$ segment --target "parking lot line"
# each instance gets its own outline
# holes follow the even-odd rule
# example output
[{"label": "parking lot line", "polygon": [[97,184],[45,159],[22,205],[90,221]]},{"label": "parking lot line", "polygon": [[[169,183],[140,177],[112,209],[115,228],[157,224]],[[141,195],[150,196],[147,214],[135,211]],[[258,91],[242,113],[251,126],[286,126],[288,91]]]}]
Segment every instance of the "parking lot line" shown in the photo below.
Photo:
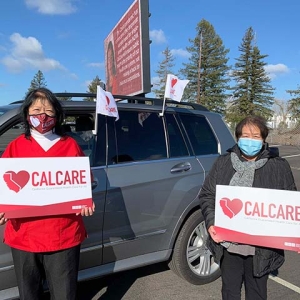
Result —
[{"label": "parking lot line", "polygon": [[269,278],[278,283],[296,292],[300,294],[300,289],[299,287],[292,284],[276,276],[269,275]]},{"label": "parking lot line", "polygon": [[282,156],[282,158],[285,158],[296,157],[300,156],[300,154],[296,154],[296,155]]}]

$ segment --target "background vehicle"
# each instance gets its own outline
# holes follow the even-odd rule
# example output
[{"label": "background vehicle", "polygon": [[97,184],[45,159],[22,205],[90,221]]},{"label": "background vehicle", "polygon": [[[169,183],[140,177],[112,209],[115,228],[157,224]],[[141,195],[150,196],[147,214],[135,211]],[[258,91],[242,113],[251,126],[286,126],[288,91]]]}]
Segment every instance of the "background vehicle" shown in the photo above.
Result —
[{"label": "background vehicle", "polygon": [[[98,114],[96,123],[95,101],[61,101],[66,113],[65,129],[67,133],[76,139],[85,153],[89,157],[94,179],[92,183],[93,197],[97,209],[93,216],[84,219],[89,236],[82,245],[81,252],[79,280],[83,280],[167,260],[171,269],[184,279],[194,284],[206,284],[219,277],[220,273],[219,267],[214,261],[211,254],[205,246],[207,235],[204,222],[199,207],[198,195],[205,177],[216,158],[234,144],[234,140],[219,114],[210,112],[202,106],[188,103],[168,102],[163,116],[159,116],[162,110],[162,99],[116,96],[114,98],[123,100],[118,102],[119,120]],[[0,107],[0,151],[4,150],[8,142],[23,132],[23,128],[15,128],[21,121],[19,116],[20,102]],[[15,278],[10,250],[6,245],[0,243],[0,298],[4,299],[17,295]],[[87,97],[96,98],[94,94],[57,94],[57,96]],[[0,227],[0,234],[3,235],[3,227]]]}]

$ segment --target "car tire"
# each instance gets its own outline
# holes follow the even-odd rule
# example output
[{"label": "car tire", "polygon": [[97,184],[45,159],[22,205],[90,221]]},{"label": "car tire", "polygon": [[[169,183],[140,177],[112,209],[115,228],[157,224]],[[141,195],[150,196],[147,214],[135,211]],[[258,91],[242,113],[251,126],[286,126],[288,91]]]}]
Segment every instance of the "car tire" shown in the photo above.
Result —
[{"label": "car tire", "polygon": [[214,260],[213,256],[206,246],[206,242],[208,235],[205,225],[204,219],[199,209],[191,214],[186,221],[178,235],[169,264],[170,269],[174,271],[176,274],[190,283],[196,285],[203,285],[212,282],[221,276],[221,272],[219,266]]}]

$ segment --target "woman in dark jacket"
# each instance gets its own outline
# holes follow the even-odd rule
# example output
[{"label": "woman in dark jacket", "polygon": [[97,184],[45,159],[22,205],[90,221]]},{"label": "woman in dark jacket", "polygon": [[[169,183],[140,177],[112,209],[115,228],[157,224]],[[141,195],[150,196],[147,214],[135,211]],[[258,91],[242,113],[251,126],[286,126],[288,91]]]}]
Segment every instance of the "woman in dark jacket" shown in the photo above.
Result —
[{"label": "woman in dark jacket", "polygon": [[286,160],[273,154],[269,149],[266,140],[268,133],[268,128],[265,123],[264,119],[256,116],[249,116],[242,120],[236,127],[235,134],[238,143],[228,150],[228,153],[219,157],[206,178],[199,196],[201,209],[206,223],[206,227],[209,233],[209,237],[207,244],[216,261],[220,263],[222,275],[222,300],[241,300],[241,288],[244,281],[246,300],[263,300],[267,299],[267,284],[268,274],[273,271],[278,269],[284,262],[284,251],[282,250],[225,242],[217,238],[214,226],[216,185],[226,185],[252,187],[286,190],[296,190],[294,179],[290,166]]}]

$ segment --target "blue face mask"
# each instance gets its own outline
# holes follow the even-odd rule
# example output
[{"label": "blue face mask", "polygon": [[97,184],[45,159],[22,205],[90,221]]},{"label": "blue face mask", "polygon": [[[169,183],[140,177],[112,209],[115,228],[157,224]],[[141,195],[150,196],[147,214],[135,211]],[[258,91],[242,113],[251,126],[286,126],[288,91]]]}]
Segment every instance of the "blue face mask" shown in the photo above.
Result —
[{"label": "blue face mask", "polygon": [[238,141],[238,146],[243,153],[247,156],[252,157],[259,153],[259,152],[261,149],[263,144],[261,140],[252,139],[248,138],[240,138]]}]

